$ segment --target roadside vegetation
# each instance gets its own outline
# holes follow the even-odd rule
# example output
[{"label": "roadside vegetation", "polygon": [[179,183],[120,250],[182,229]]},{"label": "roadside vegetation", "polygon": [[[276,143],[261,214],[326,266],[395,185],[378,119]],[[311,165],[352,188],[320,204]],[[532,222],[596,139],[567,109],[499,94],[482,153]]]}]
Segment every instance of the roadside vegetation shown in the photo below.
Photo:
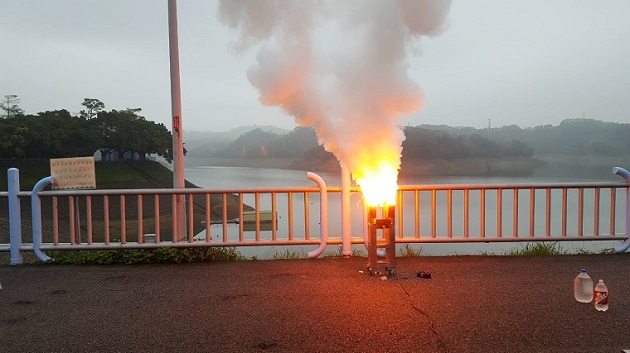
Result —
[{"label": "roadside vegetation", "polygon": [[[260,257],[256,256],[246,257],[233,247],[173,248],[167,248],[144,249],[90,250],[78,251],[55,251],[47,254],[55,260],[45,263],[37,262],[34,258],[32,263],[41,264],[110,265],[123,264],[175,264],[205,262],[220,262],[256,260],[283,260],[306,259],[308,254],[302,249],[296,250],[289,249],[274,251],[271,255]],[[592,251],[581,249],[567,250],[556,242],[529,242],[500,253],[488,252],[481,252],[480,256],[547,256],[605,254],[608,250]],[[408,244],[403,244],[399,248],[397,257],[409,257],[432,256],[423,254],[422,247],[418,248]],[[324,253],[323,257],[342,257],[342,248],[338,246],[336,250]],[[351,257],[367,257],[365,253],[359,249],[353,248]],[[0,265],[8,265],[8,258],[2,257],[0,261]]]},{"label": "roadside vegetation", "polygon": [[580,248],[570,250],[562,247],[558,242],[527,242],[501,253],[497,253],[485,252],[481,255],[492,256],[546,256],[569,255],[603,254],[608,253],[608,250],[592,251],[586,249]]},{"label": "roadside vegetation", "polygon": [[543,256],[562,255],[566,255],[570,253],[561,247],[558,243],[554,242],[541,242],[531,243],[531,242],[509,250],[504,254],[511,256],[530,255]]},{"label": "roadside vegetation", "polygon": [[145,249],[111,250],[85,251],[65,251],[50,252],[48,255],[55,259],[45,264],[83,264],[102,265],[125,264],[144,264],[167,263],[175,264],[201,262],[215,262],[238,261],[246,259],[235,249],[218,247],[206,248],[167,248]]},{"label": "roadside vegetation", "polygon": [[[343,251],[341,246],[339,246],[333,251],[329,251],[325,252],[323,256],[326,257],[342,257],[343,255]],[[353,247],[352,250],[351,257],[366,257],[367,255],[361,250]]]},{"label": "roadside vegetation", "polygon": [[272,254],[271,259],[303,259],[307,258],[307,253],[302,250],[294,250],[286,249],[282,251],[276,251]]},{"label": "roadside vegetation", "polygon": [[422,247],[418,248],[416,248],[409,244],[404,244],[402,248],[400,248],[398,255],[398,256],[403,257],[409,257],[422,256]]}]

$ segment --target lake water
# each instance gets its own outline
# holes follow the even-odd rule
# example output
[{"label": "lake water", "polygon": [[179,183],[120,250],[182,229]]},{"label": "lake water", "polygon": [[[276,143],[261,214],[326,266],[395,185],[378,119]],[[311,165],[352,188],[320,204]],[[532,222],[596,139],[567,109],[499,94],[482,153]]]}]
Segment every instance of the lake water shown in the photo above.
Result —
[{"label": "lake water", "polygon": [[[202,166],[184,169],[186,179],[202,188],[219,190],[284,187],[312,187],[316,184],[308,179],[306,171],[255,168]],[[600,170],[592,171],[559,169],[539,170],[531,177],[408,177],[399,179],[399,185],[466,184],[482,185],[493,184],[516,184],[578,182],[617,182],[622,180],[611,173],[612,165],[607,174]],[[451,243],[447,244],[417,244],[412,247],[427,255],[474,254],[485,253],[503,253],[508,250],[520,248],[524,243]],[[329,237],[341,237],[341,219],[340,194],[329,194]],[[245,255],[268,258],[277,252],[288,250],[293,252],[300,251],[307,252],[315,248],[294,246],[288,248],[282,247],[243,247],[238,249]],[[602,241],[562,242],[558,244],[562,249],[572,251],[581,249],[597,251],[610,248],[620,242]],[[352,236],[361,236],[363,227],[362,209],[360,195],[352,195]],[[519,197],[519,218],[519,234],[527,234],[528,218],[528,199]],[[592,223],[587,217],[593,196],[585,191],[585,233],[592,232]],[[328,186],[341,186],[340,174],[318,173],[326,182]],[[319,197],[311,197],[309,211],[312,220],[319,220]],[[476,226],[474,205],[479,205],[471,191],[470,205],[471,231]],[[421,234],[428,234],[430,211],[421,215]],[[504,212],[504,234],[511,234],[511,213]],[[620,189],[617,194],[618,214],[620,210],[625,210],[625,195]],[[493,204],[492,197],[487,197],[487,215],[496,212],[496,197]],[[303,212],[302,197],[295,194],[294,209],[298,208],[296,214]],[[455,219],[461,219],[463,215],[453,213],[454,231],[461,231],[463,225]],[[311,221],[310,232],[312,237],[319,238],[319,224]],[[544,213],[544,194],[537,197],[537,210]],[[421,209],[429,210],[431,200],[421,195]],[[620,230],[625,228],[625,216],[617,216],[616,228]],[[287,225],[280,219],[278,225],[278,234],[287,233]],[[270,201],[263,196],[261,200],[261,209],[271,209]],[[504,206],[511,205],[511,191],[502,197]],[[405,219],[405,235],[414,229],[408,222],[413,222],[413,216],[411,220]],[[304,225],[298,217],[293,219],[295,229],[303,229]],[[286,201],[279,194],[277,202],[280,214]],[[600,227],[607,225],[605,206],[602,210]],[[230,239],[238,233],[238,226],[234,225],[229,227]],[[495,233],[494,222],[487,222],[487,234]],[[611,196],[602,191],[601,204],[606,205]],[[245,195],[245,204],[254,205],[255,201],[252,195]],[[553,208],[560,208],[559,198],[552,195],[552,201],[555,197]],[[460,197],[453,197],[454,209],[458,208],[456,204],[463,202]],[[218,227],[213,237],[222,237],[222,227]],[[327,252],[337,252],[339,247],[333,245],[328,247]],[[576,202],[568,202],[569,214],[578,212],[571,209]],[[568,228],[569,233],[576,233],[576,226],[570,224]],[[441,197],[437,199],[438,207],[445,203],[445,198]],[[354,245],[357,250],[367,253],[362,245]],[[413,200],[404,200],[405,204],[412,203],[405,209],[412,209]],[[446,224],[438,224],[438,232],[443,232]],[[247,232],[246,239],[252,239],[254,232]],[[536,227],[543,227],[542,221]],[[559,226],[557,221],[553,227]]]}]

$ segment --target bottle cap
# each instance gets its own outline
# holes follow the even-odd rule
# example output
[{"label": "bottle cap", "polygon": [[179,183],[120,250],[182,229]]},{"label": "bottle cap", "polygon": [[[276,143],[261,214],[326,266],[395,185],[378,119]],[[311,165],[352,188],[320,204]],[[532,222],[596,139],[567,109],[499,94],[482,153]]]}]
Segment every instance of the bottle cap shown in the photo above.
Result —
[{"label": "bottle cap", "polygon": [[581,272],[587,272],[587,269],[585,268],[581,268]]}]

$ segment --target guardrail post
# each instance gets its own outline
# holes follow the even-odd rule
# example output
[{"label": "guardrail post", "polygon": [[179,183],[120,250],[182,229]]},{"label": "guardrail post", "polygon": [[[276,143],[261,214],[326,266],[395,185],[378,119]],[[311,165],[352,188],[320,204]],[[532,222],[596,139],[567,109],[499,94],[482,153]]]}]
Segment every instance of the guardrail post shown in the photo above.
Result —
[{"label": "guardrail post", "polygon": [[7,170],[8,190],[8,198],[10,229],[10,265],[18,265],[23,263],[23,259],[20,253],[20,248],[22,244],[21,212],[20,202],[18,196],[20,190],[19,175],[19,170],[15,168],[10,168]]},{"label": "guardrail post", "polygon": [[630,172],[623,168],[619,167],[613,167],[613,174],[620,175],[629,186],[626,190],[627,190],[626,199],[626,226],[625,230],[627,238],[625,242],[611,249],[611,253],[622,253],[626,251],[630,246]]},{"label": "guardrail post", "polygon": [[42,231],[41,208],[41,200],[38,194],[44,187],[54,182],[53,176],[49,176],[38,181],[34,187],[31,193],[32,222],[33,234],[33,249],[34,253],[39,260],[45,262],[51,260],[51,258],[41,251],[40,247],[42,243]]}]

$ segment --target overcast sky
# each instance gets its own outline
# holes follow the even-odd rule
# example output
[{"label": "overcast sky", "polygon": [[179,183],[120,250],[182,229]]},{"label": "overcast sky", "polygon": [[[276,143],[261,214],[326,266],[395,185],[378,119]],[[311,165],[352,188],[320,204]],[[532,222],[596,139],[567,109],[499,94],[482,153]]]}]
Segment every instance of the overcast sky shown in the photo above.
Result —
[{"label": "overcast sky", "polygon": [[[417,54],[409,58],[411,75],[425,94],[425,108],[403,120],[404,125],[433,124],[486,127],[490,118],[493,127],[516,124],[522,127],[558,123],[567,118],[584,116],[605,121],[630,122],[628,103],[630,91],[630,0],[539,0],[517,1],[493,0],[453,0],[445,31],[442,35],[421,40]],[[140,107],[145,118],[171,126],[170,84],[168,50],[167,1],[145,0],[0,0],[0,95],[17,94],[21,100],[20,106],[28,115],[47,110],[66,109],[75,114],[83,108],[80,104],[85,97],[101,99],[107,110]],[[291,130],[296,123],[278,108],[261,106],[257,92],[247,80],[246,71],[255,61],[256,49],[236,56],[230,48],[237,36],[217,20],[217,2],[205,0],[179,0],[178,5],[183,122],[183,130],[203,130],[224,131],[243,125],[273,125]]]}]

